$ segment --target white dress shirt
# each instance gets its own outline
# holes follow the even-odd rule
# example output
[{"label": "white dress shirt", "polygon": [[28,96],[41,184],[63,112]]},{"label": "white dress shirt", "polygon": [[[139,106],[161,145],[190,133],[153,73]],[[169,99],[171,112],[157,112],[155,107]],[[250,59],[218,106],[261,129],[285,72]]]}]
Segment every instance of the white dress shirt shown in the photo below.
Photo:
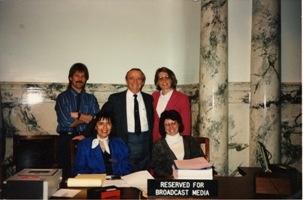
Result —
[{"label": "white dress shirt", "polygon": [[[135,126],[134,107],[134,93],[133,93],[129,90],[128,89],[126,94],[127,118],[127,124],[128,132],[133,133],[135,132]],[[141,92],[140,92],[138,93],[137,94],[137,98],[139,106],[139,111],[141,128],[141,132],[145,132],[149,130],[147,118],[147,115],[145,105]]]}]

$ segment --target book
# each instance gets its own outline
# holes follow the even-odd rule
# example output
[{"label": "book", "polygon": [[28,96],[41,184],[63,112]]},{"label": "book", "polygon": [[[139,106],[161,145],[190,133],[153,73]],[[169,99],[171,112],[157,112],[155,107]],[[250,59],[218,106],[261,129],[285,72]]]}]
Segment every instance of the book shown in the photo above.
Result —
[{"label": "book", "polygon": [[173,171],[173,177],[176,179],[195,179],[212,180],[213,178],[213,172],[212,165],[203,157],[199,157],[197,158],[190,159],[184,160],[175,160],[173,166],[172,165]]},{"label": "book", "polygon": [[177,168],[180,169],[201,169],[208,168],[212,166],[204,157],[197,157],[197,158],[182,160],[175,160],[174,162]]},{"label": "book", "polygon": [[78,174],[76,177],[72,178],[68,178],[67,182],[67,186],[70,187],[101,187],[106,177],[106,174]]}]

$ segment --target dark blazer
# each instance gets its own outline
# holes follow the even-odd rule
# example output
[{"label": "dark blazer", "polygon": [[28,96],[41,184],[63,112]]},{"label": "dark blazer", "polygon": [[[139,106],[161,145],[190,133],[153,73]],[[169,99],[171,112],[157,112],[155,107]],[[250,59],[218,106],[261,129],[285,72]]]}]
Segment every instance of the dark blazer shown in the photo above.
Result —
[{"label": "dark blazer", "polygon": [[[162,138],[156,142],[153,147],[152,156],[151,167],[154,171],[157,176],[168,177],[172,175],[172,166],[174,162],[174,160],[178,160],[177,159],[175,155],[169,147],[165,139],[163,138]],[[184,158],[182,159],[189,159],[204,156],[204,152],[203,154],[201,147],[199,145],[192,136],[181,136],[183,137],[184,149]]]},{"label": "dark blazer", "polygon": [[[78,145],[77,149],[77,153],[75,161],[74,173],[106,173],[106,169],[100,145],[92,149],[92,142],[94,138],[90,137],[81,141]],[[125,175],[131,173],[131,168],[130,164],[128,160],[129,156],[129,151],[127,146],[121,138],[117,138],[109,137],[109,145],[111,156],[111,160],[113,160],[112,165],[112,171],[114,175]]]},{"label": "dark blazer", "polygon": [[[107,102],[103,105],[102,110],[103,111],[111,113],[114,121],[114,124],[113,129],[111,134],[117,136],[121,137],[126,143],[127,141],[127,135],[128,131],[127,127],[126,98],[126,94],[127,90],[122,92],[116,93],[110,95]],[[141,93],[145,104],[149,130],[149,135],[151,136],[153,125],[153,103],[152,105],[153,100],[152,96],[146,93],[142,92]]]}]

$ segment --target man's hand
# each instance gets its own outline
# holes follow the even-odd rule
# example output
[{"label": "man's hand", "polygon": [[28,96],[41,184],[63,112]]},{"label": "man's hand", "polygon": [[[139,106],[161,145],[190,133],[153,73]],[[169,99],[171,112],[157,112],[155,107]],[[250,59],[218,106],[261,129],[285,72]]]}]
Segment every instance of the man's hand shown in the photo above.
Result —
[{"label": "man's hand", "polygon": [[75,119],[70,126],[71,128],[75,128],[79,125],[83,123],[84,123],[84,122],[78,119]]},{"label": "man's hand", "polygon": [[79,117],[79,113],[77,112],[71,112],[70,114],[73,119],[78,119]]},{"label": "man's hand", "polygon": [[78,135],[74,137],[73,136],[72,140],[80,141],[86,138],[84,137],[86,136],[80,135]]},{"label": "man's hand", "polygon": [[75,112],[71,112],[71,116],[74,120],[70,126],[71,128],[75,128],[79,125],[84,123],[88,124],[93,118],[93,116],[88,114],[82,114]]},{"label": "man's hand", "polygon": [[92,120],[93,116],[88,114],[80,114],[79,120],[82,121],[82,122],[87,124]]}]

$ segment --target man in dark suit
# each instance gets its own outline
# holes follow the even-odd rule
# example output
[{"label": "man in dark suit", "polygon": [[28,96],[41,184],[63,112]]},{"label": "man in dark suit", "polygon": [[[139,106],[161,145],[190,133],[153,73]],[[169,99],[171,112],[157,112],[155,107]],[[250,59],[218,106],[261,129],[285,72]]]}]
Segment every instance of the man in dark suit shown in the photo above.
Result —
[{"label": "man in dark suit", "polygon": [[128,90],[110,95],[107,102],[102,106],[102,111],[111,113],[115,124],[112,134],[120,137],[127,143],[130,150],[130,162],[134,172],[147,169],[151,155],[152,139],[153,111],[153,107],[152,103],[153,99],[151,95],[141,92],[145,82],[145,74],[138,68],[132,68],[127,73],[125,77]]}]

